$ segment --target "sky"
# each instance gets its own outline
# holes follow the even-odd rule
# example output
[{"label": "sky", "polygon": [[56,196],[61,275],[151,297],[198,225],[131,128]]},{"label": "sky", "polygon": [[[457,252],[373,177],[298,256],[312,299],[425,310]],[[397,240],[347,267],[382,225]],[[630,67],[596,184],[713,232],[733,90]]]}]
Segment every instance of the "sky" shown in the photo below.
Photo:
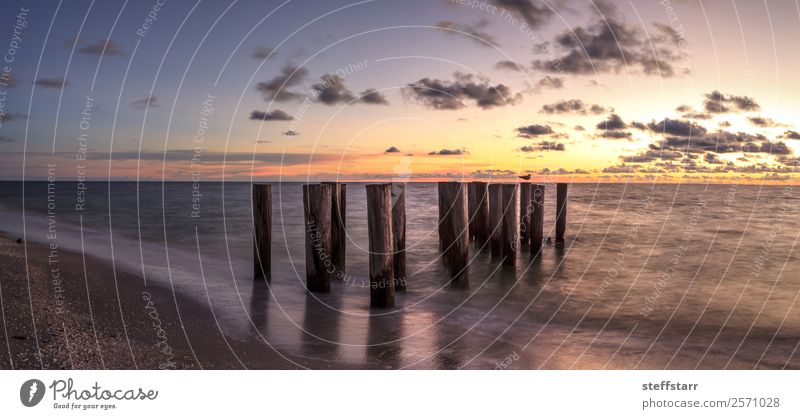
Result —
[{"label": "sky", "polygon": [[582,0],[236,1],[159,0],[147,1],[26,1],[3,1],[0,37],[0,180],[114,180],[285,180],[402,181],[512,179],[528,173],[535,179],[583,182],[797,182],[800,145],[799,71],[800,7],[797,0],[701,0],[603,1]]}]

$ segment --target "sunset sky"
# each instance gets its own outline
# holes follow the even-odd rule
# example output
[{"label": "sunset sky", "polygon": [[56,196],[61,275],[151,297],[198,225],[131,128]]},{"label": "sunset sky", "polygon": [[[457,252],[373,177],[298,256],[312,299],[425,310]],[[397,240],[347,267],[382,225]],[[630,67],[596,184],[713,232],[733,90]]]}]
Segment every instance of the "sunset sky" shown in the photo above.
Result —
[{"label": "sunset sky", "polygon": [[510,177],[529,172],[536,178],[559,176],[581,181],[702,179],[710,174],[712,181],[792,181],[798,179],[800,63],[800,8],[794,0],[747,1],[743,0],[599,1],[584,0],[242,1],[11,1],[4,2],[0,40],[6,68],[0,67],[0,179],[43,179],[50,173],[67,182],[83,174],[89,179],[208,180],[402,179],[415,180]]}]

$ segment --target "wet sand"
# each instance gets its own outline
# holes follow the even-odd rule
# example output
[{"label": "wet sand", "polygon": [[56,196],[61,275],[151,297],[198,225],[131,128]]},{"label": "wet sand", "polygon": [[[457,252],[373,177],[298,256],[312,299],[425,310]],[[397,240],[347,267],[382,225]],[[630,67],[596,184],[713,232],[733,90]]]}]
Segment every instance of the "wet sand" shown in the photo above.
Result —
[{"label": "wet sand", "polygon": [[50,249],[45,246],[29,243],[17,243],[15,239],[0,236],[0,290],[2,306],[2,321],[0,335],[0,369],[295,369],[304,368],[321,369],[358,368],[353,366],[277,353],[263,342],[235,340],[220,333],[210,308],[152,282],[145,285],[143,280],[127,273],[117,272],[106,262],[90,258],[83,259],[80,254],[59,250],[57,263],[48,263]]}]

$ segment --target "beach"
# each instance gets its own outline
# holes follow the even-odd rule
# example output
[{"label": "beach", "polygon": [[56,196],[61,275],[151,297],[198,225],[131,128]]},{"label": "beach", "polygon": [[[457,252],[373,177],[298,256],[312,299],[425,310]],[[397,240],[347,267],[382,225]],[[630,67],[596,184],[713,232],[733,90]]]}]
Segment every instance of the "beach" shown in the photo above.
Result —
[{"label": "beach", "polygon": [[91,257],[82,258],[81,254],[59,251],[60,284],[56,286],[47,259],[50,249],[46,246],[29,243],[17,243],[16,238],[0,237],[0,285],[3,318],[0,347],[8,349],[0,352],[0,369],[242,369],[355,368],[326,361],[279,355],[262,342],[237,340],[220,333],[210,308],[152,282],[145,286],[142,280],[133,275],[115,271],[106,263]]}]

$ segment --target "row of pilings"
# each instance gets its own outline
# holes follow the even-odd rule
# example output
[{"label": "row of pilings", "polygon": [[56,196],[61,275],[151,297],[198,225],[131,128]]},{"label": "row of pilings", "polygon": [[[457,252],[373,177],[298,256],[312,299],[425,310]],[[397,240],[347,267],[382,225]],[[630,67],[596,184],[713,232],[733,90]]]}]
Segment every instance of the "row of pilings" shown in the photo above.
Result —
[{"label": "row of pilings", "polygon": [[[532,257],[540,254],[544,237],[544,207],[545,185],[528,183],[440,182],[438,186],[438,228],[441,257],[448,267],[451,284],[465,288],[469,282],[469,244],[472,240],[479,249],[487,250],[504,264],[514,266],[519,250],[526,244]],[[395,306],[395,293],[406,289],[406,240],[405,184],[401,183],[366,184],[369,252],[370,306],[385,308]],[[332,281],[346,278],[346,184],[333,182],[303,185],[303,200],[306,286],[309,292],[330,293]],[[254,184],[252,190],[254,230],[254,276],[258,279],[271,280],[272,187],[267,184]],[[558,183],[556,194],[556,245],[563,244],[566,229],[568,184]]]}]

